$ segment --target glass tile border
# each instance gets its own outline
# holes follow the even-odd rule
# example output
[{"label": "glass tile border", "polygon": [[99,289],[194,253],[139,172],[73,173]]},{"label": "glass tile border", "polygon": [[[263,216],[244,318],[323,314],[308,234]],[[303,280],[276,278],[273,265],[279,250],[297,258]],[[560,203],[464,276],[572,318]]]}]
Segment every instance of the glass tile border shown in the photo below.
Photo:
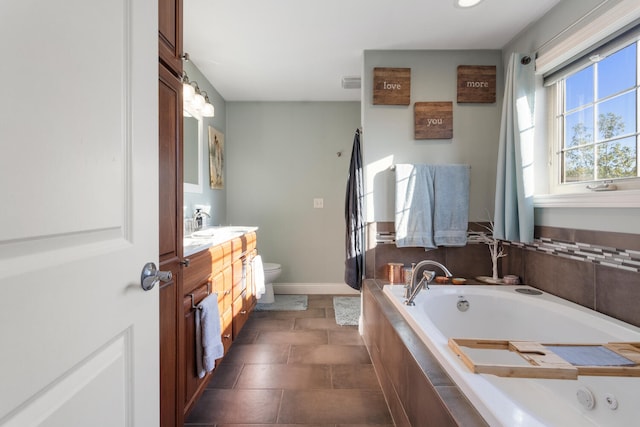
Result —
[{"label": "glass tile border", "polygon": [[[592,263],[633,272],[640,273],[640,251],[614,248],[614,247],[577,242],[568,242],[545,237],[541,237],[528,244],[516,242],[502,241],[505,246],[519,247],[526,250],[535,251],[574,260]],[[467,233],[467,244],[485,244],[484,238],[490,237],[490,233],[479,231],[472,231]],[[376,245],[395,244],[395,232],[389,231],[376,233]]]}]

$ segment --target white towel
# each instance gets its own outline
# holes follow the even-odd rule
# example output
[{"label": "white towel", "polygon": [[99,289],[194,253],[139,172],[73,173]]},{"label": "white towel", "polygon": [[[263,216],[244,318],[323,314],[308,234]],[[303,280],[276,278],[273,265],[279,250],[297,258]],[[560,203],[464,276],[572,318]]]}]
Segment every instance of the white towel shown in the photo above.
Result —
[{"label": "white towel", "polygon": [[260,255],[256,255],[253,260],[253,271],[255,287],[255,295],[258,300],[264,295],[266,291],[265,282],[265,277],[262,259]]},{"label": "white towel", "polygon": [[396,177],[396,210],[395,215],[396,247],[423,247],[427,249],[437,248],[433,238],[434,190],[434,182],[435,166],[428,165],[397,164],[395,169]]},{"label": "white towel", "polygon": [[215,367],[215,360],[224,356],[224,347],[221,340],[221,325],[218,304],[217,293],[212,293],[201,301],[197,306],[195,319],[196,347],[196,361],[198,376],[202,378]]},{"label": "white towel", "polygon": [[437,246],[465,246],[467,242],[468,216],[469,206],[469,175],[470,167],[466,165],[439,165],[435,167],[434,186],[434,212],[433,223],[434,241]]}]

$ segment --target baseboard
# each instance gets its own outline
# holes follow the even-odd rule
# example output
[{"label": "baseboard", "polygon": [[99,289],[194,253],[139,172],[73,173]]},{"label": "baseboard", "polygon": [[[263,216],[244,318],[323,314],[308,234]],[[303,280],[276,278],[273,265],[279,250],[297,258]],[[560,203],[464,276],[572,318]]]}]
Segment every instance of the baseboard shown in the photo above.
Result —
[{"label": "baseboard", "polygon": [[321,294],[344,295],[354,294],[359,296],[360,292],[343,283],[273,283],[274,294]]}]

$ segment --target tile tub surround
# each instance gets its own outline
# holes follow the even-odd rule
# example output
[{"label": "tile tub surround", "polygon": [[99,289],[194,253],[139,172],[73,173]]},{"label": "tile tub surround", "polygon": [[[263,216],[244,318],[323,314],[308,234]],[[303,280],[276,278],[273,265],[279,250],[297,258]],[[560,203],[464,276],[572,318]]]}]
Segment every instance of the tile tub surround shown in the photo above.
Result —
[{"label": "tile tub surround", "polygon": [[363,283],[363,311],[364,333],[363,337],[382,387],[396,426],[433,426],[437,427],[458,426],[488,426],[483,419],[445,372],[433,355],[393,305],[382,292],[383,281],[368,279]]},{"label": "tile tub surround", "polygon": [[[514,274],[520,277],[523,283],[634,325],[640,327],[640,310],[636,309],[640,297],[640,235],[632,234],[536,226],[533,243],[529,245],[505,242],[505,250],[508,255],[500,260],[501,275]],[[471,243],[459,248],[440,248],[426,252],[419,248],[396,248],[393,238],[394,222],[381,222],[367,224],[369,246],[367,251],[366,277],[386,280],[386,263],[391,262],[402,262],[406,265],[425,259],[432,259],[444,263],[456,276],[471,277],[491,274],[491,263],[488,249],[485,244]],[[476,224],[470,223],[470,230],[483,230]]]},{"label": "tile tub surround", "polygon": [[[443,264],[457,277],[471,278],[478,276],[490,274],[492,266],[487,246],[483,244],[468,244],[463,247],[443,247],[426,251],[422,248],[396,248],[395,243],[394,222],[367,223],[367,245],[365,268],[366,278],[374,278],[387,281],[387,263],[396,262],[404,263],[406,267],[425,259],[435,260]],[[469,223],[470,229],[480,231],[484,230],[479,224]]]},{"label": "tile tub surround", "polygon": [[361,426],[393,427],[394,425],[366,348],[356,326],[340,326],[336,324],[333,306],[333,295],[309,295],[307,311],[275,311],[253,312],[229,352],[217,367],[207,388],[189,416],[184,426],[240,426],[253,425],[266,426],[289,425],[316,427]]}]

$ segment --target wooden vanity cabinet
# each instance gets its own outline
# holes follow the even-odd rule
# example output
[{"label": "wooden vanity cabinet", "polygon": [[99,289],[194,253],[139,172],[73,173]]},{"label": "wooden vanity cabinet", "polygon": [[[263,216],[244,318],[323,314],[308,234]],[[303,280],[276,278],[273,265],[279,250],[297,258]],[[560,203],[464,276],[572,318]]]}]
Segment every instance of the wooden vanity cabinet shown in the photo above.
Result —
[{"label": "wooden vanity cabinet", "polygon": [[198,378],[195,354],[195,310],[192,306],[192,294],[193,304],[197,305],[206,297],[208,292],[216,292],[221,325],[221,336],[225,354],[244,325],[255,304],[255,296],[251,261],[256,254],[256,233],[252,232],[217,245],[189,257],[189,266],[184,269],[184,284],[183,307],[184,319],[183,326],[185,346],[183,350],[184,370],[184,416],[186,417],[204,390],[213,373],[208,373],[202,378]]},{"label": "wooden vanity cabinet", "polygon": [[183,0],[158,0],[158,14],[159,18],[158,25],[159,49],[159,58],[162,63],[174,72],[178,76],[182,76],[182,39],[183,33],[182,29],[183,23]]},{"label": "wooden vanity cabinet", "polygon": [[182,267],[181,269],[183,234],[182,210],[183,202],[183,163],[182,142],[183,138],[182,71],[182,22],[183,0],[158,0],[159,95],[158,99],[159,115],[159,132],[158,137],[159,161],[159,270],[172,272],[173,280],[159,284],[159,364],[160,402],[159,406],[161,427],[174,427],[183,425],[183,412],[180,398],[183,394],[181,381],[183,361],[181,348],[184,348],[182,317]]},{"label": "wooden vanity cabinet", "polygon": [[172,281],[159,283],[159,336],[160,346],[159,351],[160,415],[161,427],[172,427],[183,424],[181,407],[178,397],[180,393],[181,362],[179,349],[183,346],[181,339],[181,315],[180,311],[182,291],[182,270],[180,264],[182,257],[182,205],[183,191],[181,142],[182,138],[182,83],[178,77],[160,63],[158,89],[159,119],[158,151],[159,171],[159,239],[158,246],[159,270],[172,272]]}]

